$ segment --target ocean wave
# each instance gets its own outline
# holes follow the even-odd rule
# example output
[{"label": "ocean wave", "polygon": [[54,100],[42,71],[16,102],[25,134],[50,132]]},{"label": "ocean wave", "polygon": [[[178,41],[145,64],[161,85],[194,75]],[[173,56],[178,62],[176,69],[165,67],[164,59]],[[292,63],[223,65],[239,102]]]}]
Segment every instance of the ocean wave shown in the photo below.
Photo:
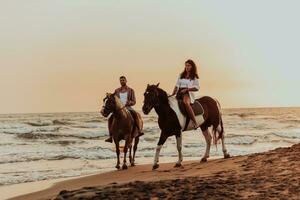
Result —
[{"label": "ocean wave", "polygon": [[280,122],[285,123],[294,123],[299,125],[300,123],[300,119],[283,119],[285,120],[280,120]]},{"label": "ocean wave", "polygon": [[98,139],[108,134],[95,133],[93,132],[82,132],[77,134],[57,133],[44,133],[40,132],[40,133],[29,132],[27,133],[21,133],[17,134],[17,138],[24,139],[49,139],[62,137],[61,138],[67,137],[68,138],[87,139]]},{"label": "ocean wave", "polygon": [[29,122],[25,122],[25,124],[35,127],[41,127],[55,125],[68,125],[72,124],[71,122],[62,120],[54,119],[56,120],[49,121],[45,121]]},{"label": "ocean wave", "polygon": [[100,123],[105,122],[103,120],[99,119],[91,119],[93,120],[84,121],[87,123]]},{"label": "ocean wave", "polygon": [[48,157],[49,158],[43,157],[39,157],[23,158],[17,158],[6,160],[7,159],[2,159],[0,162],[0,164],[15,163],[30,162],[46,160],[51,161],[55,160],[72,159],[79,159],[80,157],[73,155],[75,156],[71,156],[57,155],[58,156]]},{"label": "ocean wave", "polygon": [[154,142],[158,141],[159,137],[143,137],[142,139],[147,142]]},{"label": "ocean wave", "polygon": [[2,132],[6,134],[29,134],[34,132],[34,131],[33,129],[22,127],[24,128],[20,128],[14,129],[16,128],[8,129],[4,129]]},{"label": "ocean wave", "polygon": [[17,129],[21,129],[25,127],[23,125],[18,123],[16,124],[12,124],[10,123],[6,124],[0,123],[0,130],[10,129],[8,130]]},{"label": "ocean wave", "polygon": [[242,118],[246,118],[247,117],[256,115],[256,113],[255,112],[252,112],[248,113],[230,113],[225,115],[232,116],[238,116]]},{"label": "ocean wave", "polygon": [[66,140],[60,140],[56,141],[46,141],[47,144],[54,145],[60,145],[64,146],[78,144],[84,143],[84,141],[67,140]]},{"label": "ocean wave", "polygon": [[24,139],[40,139],[55,138],[61,137],[61,135],[53,134],[50,133],[50,134],[35,133],[31,132],[29,133],[25,133],[19,134],[18,133],[17,138]]},{"label": "ocean wave", "polygon": [[65,148],[65,150],[64,151],[51,149],[53,150],[44,150],[40,152],[26,152],[12,153],[4,155],[2,155],[0,162],[0,164],[8,163],[12,163],[29,162],[45,160],[52,161],[56,160],[73,159],[92,160],[107,159],[116,158],[116,154],[112,149],[106,148],[97,147],[85,148],[81,148],[59,147],[61,148]]},{"label": "ocean wave", "polygon": [[154,126],[152,126],[148,127],[150,126],[145,126],[143,129],[143,131],[146,135],[146,133],[150,135],[156,134],[159,135],[160,131],[159,127],[156,125]]},{"label": "ocean wave", "polygon": [[152,151],[153,152],[154,151],[156,147],[154,146],[152,147],[146,147],[138,148],[138,151],[144,152],[147,151]]},{"label": "ocean wave", "polygon": [[48,160],[57,160],[72,159],[80,159],[80,156],[72,155],[59,155],[45,159]]},{"label": "ocean wave", "polygon": [[272,126],[270,124],[264,123],[258,123],[260,124],[256,124],[251,127],[254,129],[263,130],[267,130],[272,129]]},{"label": "ocean wave", "polygon": [[226,143],[226,144],[241,145],[249,145],[254,144],[257,140],[257,138],[255,137],[244,135],[237,135],[232,137],[228,137],[225,139]]},{"label": "ocean wave", "polygon": [[[0,143],[0,147],[6,146],[10,146],[11,148],[12,145],[16,145],[16,143],[10,142],[8,143]],[[30,144],[22,143],[18,143],[17,145],[19,146],[24,145],[28,145]]]},{"label": "ocean wave", "polygon": [[0,164],[14,163],[29,162],[43,160],[42,158],[27,158],[29,159],[23,158],[9,158],[11,159],[2,158],[0,162]]},{"label": "ocean wave", "polygon": [[297,130],[297,129],[293,131],[277,132],[273,132],[272,134],[279,137],[283,138],[296,139],[300,139],[300,130]]},{"label": "ocean wave", "polygon": [[200,143],[189,143],[182,145],[186,148],[194,148],[205,147],[206,145],[206,143],[198,142]]},{"label": "ocean wave", "polygon": [[48,126],[52,125],[52,122],[27,122],[25,123],[31,126],[39,126],[37,127],[44,126]]},{"label": "ocean wave", "polygon": [[[57,126],[52,126],[34,127],[30,127],[22,126],[24,127],[16,126],[10,126],[2,127],[2,129],[0,129],[0,133],[16,135],[16,137],[20,138],[29,139],[43,139],[57,137],[70,137],[84,139],[97,139],[108,135],[108,131],[102,127],[100,126],[96,128],[90,128],[92,127],[96,127],[92,125],[84,128],[65,127]],[[16,128],[11,128],[11,127],[15,127]]]},{"label": "ocean wave", "polygon": [[104,136],[108,136],[109,135],[108,130],[97,130],[99,129],[89,130],[83,129],[77,128],[79,129],[71,129],[66,133],[62,133],[67,136],[82,138],[87,139],[95,139],[100,138]]},{"label": "ocean wave", "polygon": [[94,124],[90,123],[90,124],[76,125],[71,126],[75,128],[92,129],[99,128],[103,128],[103,125],[99,124]]},{"label": "ocean wave", "polygon": [[64,121],[58,120],[53,120],[52,123],[54,125],[68,125],[72,124],[72,123]]},{"label": "ocean wave", "polygon": [[37,132],[58,132],[61,127],[44,127],[42,128],[38,128],[34,131]]},{"label": "ocean wave", "polygon": [[61,127],[50,127],[34,128],[23,127],[21,128],[16,128],[8,129],[4,129],[2,132],[6,134],[14,134],[18,135],[27,134],[37,134],[47,132],[58,132],[60,128]]}]

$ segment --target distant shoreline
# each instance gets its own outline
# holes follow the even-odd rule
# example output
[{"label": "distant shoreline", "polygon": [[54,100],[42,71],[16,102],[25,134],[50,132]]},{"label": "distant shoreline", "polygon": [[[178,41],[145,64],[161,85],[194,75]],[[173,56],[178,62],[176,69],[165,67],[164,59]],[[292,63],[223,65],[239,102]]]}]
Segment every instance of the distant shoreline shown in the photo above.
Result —
[{"label": "distant shoreline", "polygon": [[[66,113],[64,114],[81,113],[98,113],[98,111],[77,111],[79,112],[73,111],[63,111],[61,112],[42,112],[24,113],[0,113],[0,117],[2,115],[27,115],[44,114],[61,114]],[[261,106],[257,107],[236,107],[232,108],[228,107],[222,107],[222,109],[227,110],[235,110],[244,109],[300,109],[300,106],[289,106],[269,107],[264,107]],[[139,109],[135,109],[139,112],[143,112]]]}]

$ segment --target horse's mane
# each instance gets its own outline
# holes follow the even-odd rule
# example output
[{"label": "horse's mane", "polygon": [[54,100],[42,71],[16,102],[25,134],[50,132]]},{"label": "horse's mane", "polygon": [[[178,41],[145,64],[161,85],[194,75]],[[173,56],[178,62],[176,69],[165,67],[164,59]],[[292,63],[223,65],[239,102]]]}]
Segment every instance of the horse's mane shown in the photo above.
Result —
[{"label": "horse's mane", "polygon": [[119,97],[115,95],[114,94],[116,105],[117,108],[121,108],[122,107],[122,103]]},{"label": "horse's mane", "polygon": [[167,94],[163,89],[159,88],[157,88],[157,89],[159,93],[159,98],[161,103],[169,105],[168,95]]}]

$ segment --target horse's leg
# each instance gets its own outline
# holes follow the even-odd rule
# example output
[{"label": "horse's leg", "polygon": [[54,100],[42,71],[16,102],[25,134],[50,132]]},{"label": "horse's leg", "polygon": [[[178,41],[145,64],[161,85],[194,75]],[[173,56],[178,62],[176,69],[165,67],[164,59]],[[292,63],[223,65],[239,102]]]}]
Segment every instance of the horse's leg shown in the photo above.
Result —
[{"label": "horse's leg", "polygon": [[161,133],[159,141],[156,148],[156,151],[154,159],[153,170],[158,168],[159,167],[158,163],[159,161],[159,157],[160,151],[167,138],[168,137],[164,135],[166,134]]},{"label": "horse's leg", "polygon": [[208,157],[209,159],[210,150],[211,142],[212,138],[209,130],[208,127],[204,132],[203,130],[203,134],[205,138],[206,144],[206,148],[205,155],[202,157],[201,162],[206,162],[207,160]]},{"label": "horse's leg", "polygon": [[222,144],[222,149],[225,160],[226,158],[230,158],[230,155],[227,151],[225,144],[225,140],[224,131],[221,138]]},{"label": "horse's leg", "polygon": [[182,152],[182,135],[178,136],[176,136],[176,140],[178,153],[178,160],[174,167],[181,167],[182,165],[181,163],[183,159]]},{"label": "horse's leg", "polygon": [[116,168],[119,169],[120,169],[120,156],[119,141],[118,140],[114,140],[115,144],[117,157],[117,161]]},{"label": "horse's leg", "polygon": [[129,153],[128,158],[129,156],[129,161],[131,164],[132,160],[132,143],[133,139],[130,138],[127,144],[129,151]]},{"label": "horse's leg", "polygon": [[136,137],[134,141],[133,152],[133,159],[131,163],[131,166],[135,166],[135,156],[137,148],[139,141],[139,137]]},{"label": "horse's leg", "polygon": [[126,139],[124,149],[124,155],[123,164],[122,168],[123,170],[128,168],[126,164],[126,156],[128,148],[129,144],[128,146],[129,142],[129,139]]},{"label": "horse's leg", "polygon": [[129,158],[129,161],[131,164],[132,160],[132,146],[131,144],[129,148],[128,146],[129,150],[129,156],[128,154]]}]

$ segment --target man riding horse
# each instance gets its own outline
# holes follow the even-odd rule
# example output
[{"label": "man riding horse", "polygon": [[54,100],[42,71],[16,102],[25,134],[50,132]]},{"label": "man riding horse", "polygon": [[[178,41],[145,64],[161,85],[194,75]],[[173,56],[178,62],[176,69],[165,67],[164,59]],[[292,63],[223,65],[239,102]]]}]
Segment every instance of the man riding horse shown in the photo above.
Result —
[{"label": "man riding horse", "polygon": [[[139,117],[136,111],[132,108],[136,103],[135,93],[133,89],[128,86],[127,85],[127,80],[125,76],[122,76],[119,78],[121,87],[116,89],[115,91],[115,95],[120,99],[124,107],[126,107],[127,110],[129,110],[135,122],[135,126],[138,128],[139,136],[145,135],[143,134],[145,133],[141,132],[141,128],[138,123]],[[112,134],[109,130],[109,138],[104,141],[112,143],[113,139],[112,138]],[[112,121],[113,118],[111,117],[110,116],[108,124],[110,128],[111,127]]]}]

